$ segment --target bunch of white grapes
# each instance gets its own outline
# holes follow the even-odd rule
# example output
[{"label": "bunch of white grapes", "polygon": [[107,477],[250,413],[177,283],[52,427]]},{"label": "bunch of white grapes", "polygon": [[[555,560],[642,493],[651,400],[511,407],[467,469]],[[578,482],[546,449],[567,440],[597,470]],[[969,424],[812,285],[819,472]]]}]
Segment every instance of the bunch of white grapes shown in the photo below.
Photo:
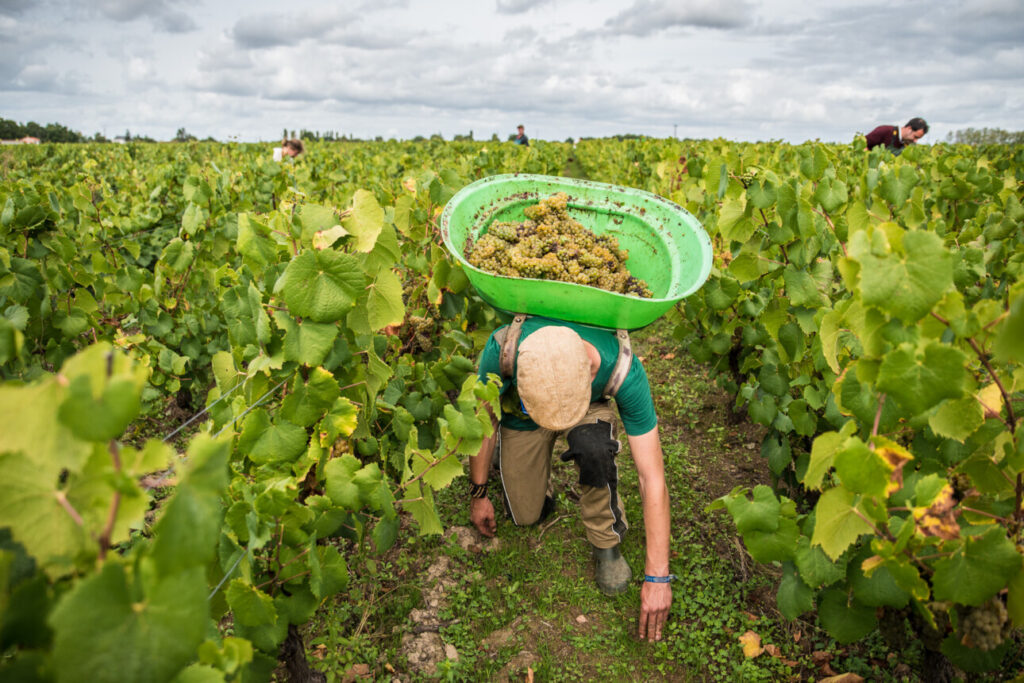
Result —
[{"label": "bunch of white grapes", "polygon": [[997,596],[978,607],[971,609],[962,619],[960,626],[962,644],[985,651],[989,651],[999,646],[1009,634],[1011,627],[1006,607],[1001,599]]},{"label": "bunch of white grapes", "polygon": [[557,193],[524,210],[526,218],[523,222],[495,222],[466,251],[466,258],[470,264],[485,271],[506,277],[554,280],[597,287],[611,292],[652,299],[652,293],[645,282],[631,275],[624,266],[629,253],[619,248],[617,239],[609,235],[596,235],[570,216],[567,209],[568,196],[564,193]]}]

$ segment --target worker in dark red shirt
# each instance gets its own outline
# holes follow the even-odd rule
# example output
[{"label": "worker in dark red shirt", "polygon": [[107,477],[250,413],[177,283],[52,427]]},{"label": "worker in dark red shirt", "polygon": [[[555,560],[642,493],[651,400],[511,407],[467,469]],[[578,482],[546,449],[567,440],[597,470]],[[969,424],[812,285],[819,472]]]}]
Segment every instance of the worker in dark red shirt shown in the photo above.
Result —
[{"label": "worker in dark red shirt", "polygon": [[899,154],[905,146],[913,144],[927,133],[929,128],[927,122],[919,117],[911,118],[906,125],[901,128],[889,125],[879,126],[866,135],[867,149],[871,149],[879,145],[885,145],[895,154]]}]

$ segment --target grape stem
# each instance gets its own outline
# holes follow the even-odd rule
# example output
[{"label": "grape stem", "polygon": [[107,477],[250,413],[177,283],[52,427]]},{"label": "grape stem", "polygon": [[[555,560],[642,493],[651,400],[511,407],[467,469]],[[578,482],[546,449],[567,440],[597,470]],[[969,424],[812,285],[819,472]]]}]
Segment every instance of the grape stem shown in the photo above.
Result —
[{"label": "grape stem", "polygon": [[[813,211],[824,217],[832,232],[834,236],[836,232],[835,226],[829,215],[825,211],[814,208]],[[839,243],[845,258],[848,254],[844,243],[840,241]]]},{"label": "grape stem", "polygon": [[[1017,419],[1013,407],[1013,402],[1002,382],[992,367],[983,351],[972,337],[968,337],[967,341],[975,352],[984,367],[998,388],[1005,404],[1007,412],[1007,417],[1004,421],[1010,433],[1015,434]],[[1018,473],[1015,482],[1011,481],[1015,488],[1015,500],[1014,519],[1021,520],[1024,516],[1024,511],[1021,506],[1024,501],[1024,473]],[[950,328],[949,321],[932,311],[931,315],[940,322]]]},{"label": "grape stem", "polygon": [[[889,530],[880,528],[869,518],[855,506],[851,506],[850,510],[869,526],[878,537],[887,539],[894,544],[898,541]],[[916,564],[928,575],[932,574],[932,569],[923,563],[921,559],[905,548],[902,553]]]},{"label": "grape stem", "polygon": [[869,447],[873,449],[874,448],[873,439],[878,436],[878,432],[882,413],[886,397],[886,394],[882,393],[879,397],[878,405],[872,428],[871,436],[873,441],[869,443]]},{"label": "grape stem", "polygon": [[[115,490],[111,503],[106,523],[104,528],[99,538],[99,560],[104,561],[111,544],[111,540],[120,502],[120,491]],[[108,449],[111,455],[115,473],[119,474],[122,469],[118,442],[112,439],[109,443]]]},{"label": "grape stem", "polygon": [[67,498],[63,491],[57,491],[55,494],[56,499],[61,506],[78,526],[83,526],[83,519]]},{"label": "grape stem", "polygon": [[[462,439],[460,438],[456,443],[454,449],[445,455],[428,465],[420,474],[406,482],[399,485],[398,488],[404,491],[413,484],[418,482],[431,470],[455,454]],[[425,460],[426,459],[422,454],[416,453],[415,455]],[[413,502],[411,501],[397,501],[400,502]]]},{"label": "grape stem", "polygon": [[[999,390],[1007,409],[1007,418],[1004,422],[1011,434],[1015,434],[1016,422],[1016,418],[1010,397],[998,375],[992,367],[983,351],[972,337],[967,337],[966,339],[991,377]],[[951,327],[950,322],[933,311],[931,315],[937,320],[948,327]],[[1018,486],[1018,494],[1020,493]]]},{"label": "grape stem", "polygon": [[961,511],[968,512],[993,519],[1004,523],[1008,523],[1010,521],[1007,518],[987,512],[964,506],[961,506]]}]

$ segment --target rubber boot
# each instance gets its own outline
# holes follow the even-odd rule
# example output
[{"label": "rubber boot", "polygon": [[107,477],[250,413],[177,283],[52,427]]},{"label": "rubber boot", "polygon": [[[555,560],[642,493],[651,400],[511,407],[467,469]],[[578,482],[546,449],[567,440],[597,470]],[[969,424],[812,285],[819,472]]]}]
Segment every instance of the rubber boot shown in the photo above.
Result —
[{"label": "rubber boot", "polygon": [[619,551],[619,545],[609,548],[599,548],[593,547],[593,557],[595,561],[595,577],[599,590],[606,595],[615,595],[623,593],[627,590],[632,574],[630,567]]}]

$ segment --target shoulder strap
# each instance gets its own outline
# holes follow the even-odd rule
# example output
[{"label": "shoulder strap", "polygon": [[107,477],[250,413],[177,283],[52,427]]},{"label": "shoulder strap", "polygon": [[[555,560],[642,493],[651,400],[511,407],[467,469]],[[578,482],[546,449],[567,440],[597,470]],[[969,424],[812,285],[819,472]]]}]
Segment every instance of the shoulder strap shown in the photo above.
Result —
[{"label": "shoulder strap", "polygon": [[[509,325],[495,332],[495,338],[500,347],[499,358],[499,367],[503,378],[513,378],[515,361],[522,325],[528,316],[524,314],[517,314]],[[602,395],[606,398],[614,397],[628,374],[633,357],[629,335],[626,330],[620,329],[616,331],[619,349],[611,376],[603,390]]]},{"label": "shoulder strap", "polygon": [[495,337],[500,346],[499,361],[499,366],[502,378],[513,378],[517,349],[522,325],[528,316],[524,314],[516,314],[512,322],[506,327],[496,333]]},{"label": "shoulder strap", "polygon": [[616,337],[619,343],[619,350],[613,370],[608,382],[604,388],[602,395],[606,398],[614,397],[628,374],[631,364],[632,359],[631,342],[627,331],[622,329],[616,330]]}]

